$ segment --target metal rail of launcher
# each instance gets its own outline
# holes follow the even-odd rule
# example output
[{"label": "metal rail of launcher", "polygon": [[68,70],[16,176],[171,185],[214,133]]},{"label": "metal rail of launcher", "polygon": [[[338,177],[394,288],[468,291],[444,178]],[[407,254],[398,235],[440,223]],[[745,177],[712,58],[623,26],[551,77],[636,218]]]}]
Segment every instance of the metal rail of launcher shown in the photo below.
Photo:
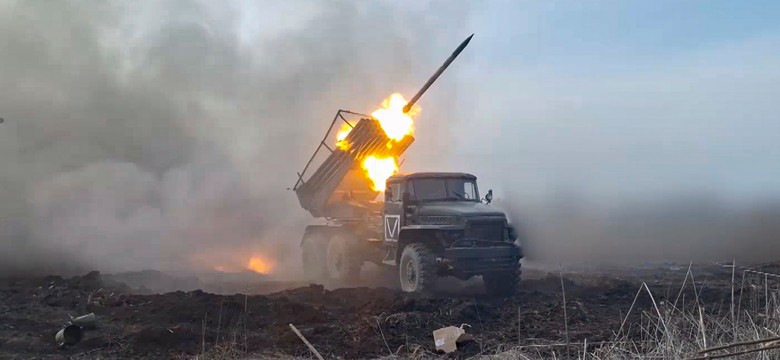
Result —
[{"label": "metal rail of launcher", "polygon": [[[391,157],[398,159],[414,140],[414,136],[408,135],[398,142],[391,142],[377,120],[370,116],[340,109],[334,117],[328,130],[315,151],[301,172],[297,173],[298,178],[292,189],[297,195],[300,205],[315,217],[333,218],[338,217],[349,217],[355,215],[354,209],[364,208],[377,194],[372,188],[370,181],[362,174],[356,175],[355,171],[356,165],[368,155],[372,155],[383,158]],[[466,47],[473,36],[473,34],[461,43],[405,106],[402,112],[407,113],[419,99]],[[344,140],[350,146],[346,149],[332,148],[327,142],[339,118],[352,128]],[[330,153],[326,159],[318,165],[313,174],[306,180],[307,172],[324,146]],[[345,118],[344,113],[361,117],[354,125]]]},{"label": "metal rail of launcher", "polygon": [[[334,118],[328,130],[304,169],[298,176],[294,190],[302,207],[316,217],[337,217],[341,218],[359,216],[377,195],[371,180],[366,177],[359,165],[367,156],[375,156],[381,158],[398,158],[415,139],[410,134],[399,141],[390,141],[377,119],[365,115],[344,110],[340,110]],[[338,147],[334,148],[327,144],[340,118],[352,128],[343,140],[349,146],[342,148]],[[326,158],[315,167],[312,174],[308,175],[323,147],[329,151]],[[346,119],[345,114],[362,117],[353,123]]]},{"label": "metal rail of launcher", "polygon": [[334,124],[340,119],[351,128],[354,129],[354,125],[344,118],[343,113],[359,116],[362,118],[368,118],[372,116],[341,109],[340,109],[334,117],[330,125],[328,130],[319,144],[317,148],[306,164],[302,172],[295,173],[298,175],[298,179],[292,190],[296,191],[301,184],[305,183],[303,178],[314,159],[322,148],[325,147],[331,154],[334,151],[326,142],[333,130]]}]

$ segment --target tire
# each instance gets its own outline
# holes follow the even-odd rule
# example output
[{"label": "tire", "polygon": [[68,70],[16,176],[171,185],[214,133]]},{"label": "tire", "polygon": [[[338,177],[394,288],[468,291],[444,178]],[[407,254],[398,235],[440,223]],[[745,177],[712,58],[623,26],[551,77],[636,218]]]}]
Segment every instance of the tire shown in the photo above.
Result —
[{"label": "tire", "polygon": [[519,286],[521,271],[521,266],[519,261],[514,271],[490,272],[482,275],[485,288],[488,295],[499,297],[510,297],[516,295]]},{"label": "tire", "polygon": [[330,239],[326,253],[326,271],[329,278],[345,282],[353,282],[359,279],[360,270],[363,262],[359,255],[358,247],[359,245],[355,236],[348,233],[343,232],[335,235]]},{"label": "tire", "polygon": [[398,271],[401,288],[404,292],[428,294],[432,293],[433,288],[436,277],[435,260],[433,253],[428,247],[423,244],[416,243],[408,245],[404,248],[401,257]]}]

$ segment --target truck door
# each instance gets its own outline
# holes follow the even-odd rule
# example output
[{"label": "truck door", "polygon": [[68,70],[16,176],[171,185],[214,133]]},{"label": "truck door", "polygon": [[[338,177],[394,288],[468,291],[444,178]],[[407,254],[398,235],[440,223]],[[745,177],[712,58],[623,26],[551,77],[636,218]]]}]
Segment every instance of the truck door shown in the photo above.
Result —
[{"label": "truck door", "polygon": [[385,242],[393,243],[397,243],[399,238],[400,230],[403,225],[403,207],[402,202],[403,182],[398,181],[394,182],[388,182],[386,188],[384,212],[383,216],[384,228],[384,236]]}]

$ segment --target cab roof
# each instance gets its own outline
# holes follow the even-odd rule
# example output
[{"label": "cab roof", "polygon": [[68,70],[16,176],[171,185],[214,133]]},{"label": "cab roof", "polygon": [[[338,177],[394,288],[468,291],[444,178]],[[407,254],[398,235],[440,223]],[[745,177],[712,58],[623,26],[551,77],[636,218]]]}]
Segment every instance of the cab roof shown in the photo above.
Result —
[{"label": "cab roof", "polygon": [[476,176],[467,173],[457,172],[415,172],[413,173],[397,173],[388,178],[388,181],[397,180],[413,179],[426,178],[459,178],[471,180],[476,180]]}]

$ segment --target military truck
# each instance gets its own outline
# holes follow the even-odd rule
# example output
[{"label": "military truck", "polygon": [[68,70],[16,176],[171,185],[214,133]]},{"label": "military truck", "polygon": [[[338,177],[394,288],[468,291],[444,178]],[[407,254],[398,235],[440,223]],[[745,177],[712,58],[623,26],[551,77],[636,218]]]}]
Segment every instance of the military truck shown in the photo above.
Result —
[{"label": "military truck", "polygon": [[[367,156],[398,157],[415,141],[411,134],[398,141],[392,141],[385,133],[378,120],[370,116],[339,109],[322,140],[299,176],[293,188],[302,207],[320,220],[319,224],[307,226],[301,242],[304,272],[310,280],[336,280],[348,282],[358,279],[362,265],[367,262],[396,269],[402,291],[420,293],[431,292],[437,277],[452,276],[463,280],[482,275],[487,292],[496,295],[511,295],[517,288],[520,277],[520,260],[523,255],[517,240],[518,235],[503,212],[491,206],[492,189],[481,199],[475,176],[467,173],[437,172],[397,173],[387,178],[383,195],[375,190],[360,165]],[[469,36],[405,107],[405,113],[469,42]],[[343,123],[352,128],[344,140],[350,147],[328,146],[328,141]]]}]

